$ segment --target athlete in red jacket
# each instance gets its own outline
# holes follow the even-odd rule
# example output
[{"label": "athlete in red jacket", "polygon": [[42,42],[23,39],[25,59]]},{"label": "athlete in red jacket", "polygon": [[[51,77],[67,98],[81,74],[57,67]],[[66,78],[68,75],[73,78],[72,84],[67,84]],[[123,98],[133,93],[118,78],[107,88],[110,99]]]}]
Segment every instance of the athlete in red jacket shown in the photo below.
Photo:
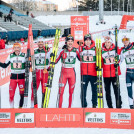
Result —
[{"label": "athlete in red jacket", "polygon": [[[112,83],[114,91],[116,102],[116,108],[121,108],[122,103],[120,93],[120,89],[119,87],[119,91],[116,84],[115,67],[116,66],[115,61],[115,46],[112,42],[111,38],[106,36],[105,41],[102,45],[102,63],[103,71],[104,83],[106,95],[106,98],[107,104],[109,108],[113,108],[111,96],[111,91],[110,86],[111,88],[111,83]],[[118,75],[120,75],[121,74],[119,65],[118,67]],[[117,105],[118,99],[118,95],[119,97],[119,106]],[[119,57],[118,58],[119,60]]]},{"label": "athlete in red jacket", "polygon": [[73,36],[69,35],[66,38],[66,40],[67,44],[65,48],[60,51],[57,59],[56,60],[56,64],[60,59],[61,57],[62,66],[61,73],[59,81],[59,105],[58,105],[60,109],[62,107],[63,95],[65,86],[68,80],[69,88],[69,103],[68,108],[71,108],[72,100],[72,96],[74,91],[76,79],[74,67],[75,66],[76,58],[77,56],[80,59],[79,53],[76,48],[73,47],[74,40]]},{"label": "athlete in red jacket", "polygon": [[80,59],[81,65],[81,82],[82,80],[81,87],[81,99],[82,107],[87,107],[87,102],[86,100],[87,88],[90,81],[91,86],[92,96],[92,107],[95,108],[96,108],[97,104],[97,81],[96,83],[97,79],[96,64],[96,56],[95,47],[95,43],[92,39],[90,34],[88,34],[84,36],[84,45],[80,50],[79,48],[79,52],[81,59],[80,57],[81,61]]}]

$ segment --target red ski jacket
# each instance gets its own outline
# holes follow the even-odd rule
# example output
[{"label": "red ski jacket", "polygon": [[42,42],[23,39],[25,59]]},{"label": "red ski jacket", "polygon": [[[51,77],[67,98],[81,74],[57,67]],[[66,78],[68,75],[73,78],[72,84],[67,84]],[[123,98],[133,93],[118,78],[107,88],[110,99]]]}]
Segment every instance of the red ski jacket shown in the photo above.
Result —
[{"label": "red ski jacket", "polygon": [[81,75],[86,75],[97,76],[96,67],[96,54],[95,45],[95,41],[94,43],[93,39],[90,47],[84,46],[82,48],[82,52],[79,51],[79,52],[81,56]]},{"label": "red ski jacket", "polygon": [[[114,65],[115,61],[115,46],[113,43],[110,48],[111,49],[106,49],[105,44],[104,42],[102,45],[102,63],[103,73],[103,77],[115,77],[115,69]],[[118,75],[121,75],[120,67],[118,67]],[[117,49],[118,52],[118,56],[119,55],[121,51],[118,47],[118,51]]]}]

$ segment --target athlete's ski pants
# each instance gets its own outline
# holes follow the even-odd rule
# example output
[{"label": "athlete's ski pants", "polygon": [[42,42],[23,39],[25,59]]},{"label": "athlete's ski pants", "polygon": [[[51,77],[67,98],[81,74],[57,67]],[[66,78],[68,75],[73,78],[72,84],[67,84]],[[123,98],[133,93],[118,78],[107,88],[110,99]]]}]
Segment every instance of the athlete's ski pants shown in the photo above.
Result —
[{"label": "athlete's ski pants", "polygon": [[126,83],[127,87],[128,95],[129,104],[130,106],[134,104],[133,93],[132,87],[132,83],[134,80],[134,69],[127,69],[126,74]]},{"label": "athlete's ski pants", "polygon": [[[42,72],[45,70],[42,69],[38,70],[40,69],[37,70],[36,68],[36,79],[37,91],[41,82],[42,92],[43,93],[45,93],[46,89],[47,82],[48,78],[48,72],[46,73]],[[31,100],[33,101],[34,100],[33,89],[33,81],[31,85],[32,89],[32,93]],[[44,77],[44,75],[45,75],[45,76]],[[46,85],[43,85],[44,84]]]},{"label": "athlete's ski pants", "polygon": [[24,93],[25,83],[25,79],[10,79],[9,92],[9,100],[11,104],[14,100],[14,97],[17,86],[18,84],[20,95],[21,99],[20,97],[20,102],[19,107],[22,107],[24,99]]},{"label": "athlete's ski pants", "polygon": [[[120,86],[118,90],[118,87],[116,85],[116,77],[105,77],[104,80],[105,94],[106,92],[105,96],[106,94],[106,101],[109,108],[113,108],[111,94],[111,83],[112,83],[115,96],[116,104],[116,108],[121,108],[122,103],[120,93]],[[118,99],[119,101],[119,107],[118,104]]]},{"label": "athlete's ski pants", "polygon": [[87,107],[87,102],[86,98],[87,92],[87,88],[90,81],[91,86],[92,96],[92,105],[97,106],[97,77],[95,76],[88,75],[84,75],[80,77],[82,78],[80,79],[84,79],[82,80],[83,82],[81,84],[81,101],[82,107]]},{"label": "athlete's ski pants", "polygon": [[67,82],[68,80],[69,88],[69,103],[68,108],[71,108],[72,100],[72,96],[74,91],[76,79],[75,77],[75,73],[74,68],[62,68],[60,77],[59,82],[59,108],[63,107],[62,106],[63,99],[64,89]]}]

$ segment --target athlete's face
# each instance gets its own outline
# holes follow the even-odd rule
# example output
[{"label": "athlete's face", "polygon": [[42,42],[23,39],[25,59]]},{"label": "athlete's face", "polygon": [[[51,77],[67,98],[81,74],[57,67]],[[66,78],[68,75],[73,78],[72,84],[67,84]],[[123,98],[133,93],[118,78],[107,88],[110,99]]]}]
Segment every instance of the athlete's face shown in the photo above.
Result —
[{"label": "athlete's face", "polygon": [[108,50],[112,44],[108,39],[106,42],[105,40],[105,46]]},{"label": "athlete's face", "polygon": [[123,41],[124,46],[127,47],[129,45],[129,41]]},{"label": "athlete's face", "polygon": [[19,46],[15,46],[13,49],[16,55],[19,55],[21,51],[21,48]]},{"label": "athlete's face", "polygon": [[85,41],[85,45],[89,47],[90,47],[91,43],[91,41],[92,40],[88,39]]},{"label": "athlete's face", "polygon": [[44,43],[43,41],[39,41],[38,43],[38,47],[39,49],[43,49]]},{"label": "athlete's face", "polygon": [[67,44],[68,49],[72,49],[74,41],[73,40],[69,40],[68,39]]}]

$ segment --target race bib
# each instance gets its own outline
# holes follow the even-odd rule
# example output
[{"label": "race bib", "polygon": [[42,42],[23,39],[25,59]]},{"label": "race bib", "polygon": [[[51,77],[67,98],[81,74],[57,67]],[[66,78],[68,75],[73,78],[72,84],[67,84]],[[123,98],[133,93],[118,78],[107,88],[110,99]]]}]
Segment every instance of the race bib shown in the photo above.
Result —
[{"label": "race bib", "polygon": [[127,63],[129,64],[134,63],[134,57],[128,57],[130,58],[126,58]]},{"label": "race bib", "polygon": [[13,63],[13,68],[17,69],[21,69],[22,67],[22,63]]},{"label": "race bib", "polygon": [[83,56],[84,61],[91,61],[89,62],[93,61],[93,56]]},{"label": "race bib", "polygon": [[111,58],[106,58],[105,60],[107,64],[112,63],[113,63],[115,62],[115,58],[113,57],[109,57]]},{"label": "race bib", "polygon": [[44,64],[44,61],[46,60],[42,59],[38,59],[37,61],[36,59],[36,64]]},{"label": "race bib", "polygon": [[74,58],[75,57],[71,56],[67,58],[66,58],[65,62],[68,63],[72,63],[74,59]]}]

